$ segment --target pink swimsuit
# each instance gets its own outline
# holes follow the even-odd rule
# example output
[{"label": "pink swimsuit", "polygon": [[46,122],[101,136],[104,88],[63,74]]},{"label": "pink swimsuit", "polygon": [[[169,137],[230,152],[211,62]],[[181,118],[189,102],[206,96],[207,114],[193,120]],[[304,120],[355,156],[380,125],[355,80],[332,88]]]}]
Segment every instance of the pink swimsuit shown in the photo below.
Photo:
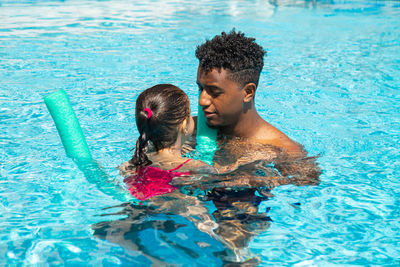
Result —
[{"label": "pink swimsuit", "polygon": [[175,172],[185,164],[192,159],[185,160],[185,162],[170,170],[163,170],[157,167],[149,166],[141,167],[137,168],[137,173],[128,177],[123,180],[127,185],[131,194],[137,199],[143,201],[151,197],[164,194],[173,192],[176,188],[169,184],[172,180],[175,177],[187,175],[190,175],[190,172]]}]

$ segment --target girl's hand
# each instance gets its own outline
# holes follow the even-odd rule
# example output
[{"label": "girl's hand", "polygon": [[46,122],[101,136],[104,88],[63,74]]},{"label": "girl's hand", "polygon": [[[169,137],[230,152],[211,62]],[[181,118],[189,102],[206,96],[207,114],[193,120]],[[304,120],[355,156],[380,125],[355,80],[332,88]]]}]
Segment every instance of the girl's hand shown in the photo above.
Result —
[{"label": "girl's hand", "polygon": [[122,163],[121,165],[117,166],[117,168],[119,171],[121,176],[126,177],[130,176],[135,174],[136,172],[135,168],[127,161],[127,162]]}]

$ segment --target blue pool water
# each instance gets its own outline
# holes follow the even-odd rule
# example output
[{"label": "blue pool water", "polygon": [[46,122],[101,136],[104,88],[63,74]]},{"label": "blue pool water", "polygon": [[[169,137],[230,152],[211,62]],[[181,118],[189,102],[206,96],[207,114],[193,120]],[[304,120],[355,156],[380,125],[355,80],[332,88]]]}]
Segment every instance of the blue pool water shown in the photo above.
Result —
[{"label": "blue pool water", "polygon": [[[261,203],[260,210],[270,209],[268,214],[272,221],[268,228],[254,237],[249,246],[253,254],[261,258],[261,266],[280,265],[311,266],[344,265],[400,265],[400,114],[400,3],[396,1],[220,1],[213,0],[201,1],[125,1],[121,0],[99,1],[4,1],[0,2],[0,265],[99,265],[114,266],[127,264],[147,266],[150,262],[128,245],[104,240],[94,236],[91,226],[104,220],[117,220],[127,215],[99,216],[119,209],[101,209],[122,204],[112,196],[105,195],[89,182],[65,154],[53,122],[42,100],[44,96],[58,89],[66,89],[83,128],[93,155],[115,179],[121,179],[115,167],[130,158],[137,134],[134,121],[134,102],[140,91],[157,83],[173,83],[184,89],[190,96],[193,110],[197,109],[196,67],[194,49],[206,39],[234,27],[255,38],[268,52],[257,95],[257,109],[265,119],[305,146],[311,155],[321,154],[318,161],[323,172],[320,185],[297,187],[292,185],[276,187],[273,191],[274,197]],[[206,266],[222,264],[213,252],[220,244],[182,219],[173,217],[176,223],[187,225],[170,234],[170,238],[178,238],[184,247],[191,247],[190,240],[198,238],[211,245],[190,253],[169,245],[151,231],[139,233],[146,237],[143,245],[173,264]],[[169,216],[160,214],[159,219],[164,220]]]}]

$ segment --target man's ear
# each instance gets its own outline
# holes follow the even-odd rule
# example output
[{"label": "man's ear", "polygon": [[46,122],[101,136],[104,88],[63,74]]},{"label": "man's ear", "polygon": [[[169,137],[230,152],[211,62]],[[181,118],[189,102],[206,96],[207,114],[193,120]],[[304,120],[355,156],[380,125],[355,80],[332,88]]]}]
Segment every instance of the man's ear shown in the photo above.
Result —
[{"label": "man's ear", "polygon": [[253,83],[249,83],[244,86],[243,90],[245,94],[243,101],[246,103],[248,103],[254,98],[256,89],[256,85]]}]

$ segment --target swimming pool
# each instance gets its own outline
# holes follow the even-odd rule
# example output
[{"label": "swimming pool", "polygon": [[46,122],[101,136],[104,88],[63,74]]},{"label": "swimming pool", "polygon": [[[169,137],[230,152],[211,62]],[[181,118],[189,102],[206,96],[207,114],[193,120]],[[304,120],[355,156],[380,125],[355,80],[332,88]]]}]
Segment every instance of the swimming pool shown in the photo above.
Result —
[{"label": "swimming pool", "polygon": [[[94,236],[90,226],[105,220],[116,220],[127,215],[99,216],[105,213],[118,212],[118,209],[101,209],[121,204],[117,200],[98,191],[95,185],[89,183],[64,152],[52,120],[41,98],[57,89],[67,90],[93,154],[113,177],[119,177],[115,166],[129,158],[137,136],[133,114],[135,100],[141,90],[157,83],[166,82],[178,85],[188,93],[195,111],[197,95],[195,47],[206,39],[234,27],[255,38],[268,51],[256,99],[258,109],[264,118],[304,145],[311,155],[322,154],[318,161],[323,170],[320,186],[280,186],[273,190],[274,197],[262,203],[260,210],[268,209],[272,223],[250,243],[251,252],[261,257],[262,266],[276,265],[317,266],[352,264],[357,265],[398,265],[400,257],[400,191],[399,166],[400,108],[399,104],[400,70],[400,4],[396,1],[153,1],[131,2],[112,0],[108,1],[0,1],[0,112],[0,265],[44,264],[75,265],[112,265],[134,264],[146,267],[150,262],[126,244],[105,241]],[[181,219],[173,217],[179,230],[164,234],[178,237],[184,247],[191,248],[190,240],[197,234],[212,246],[189,252],[173,246],[150,231],[140,233],[148,238],[143,245],[174,264],[203,266],[221,264],[212,249],[221,245]]]}]

